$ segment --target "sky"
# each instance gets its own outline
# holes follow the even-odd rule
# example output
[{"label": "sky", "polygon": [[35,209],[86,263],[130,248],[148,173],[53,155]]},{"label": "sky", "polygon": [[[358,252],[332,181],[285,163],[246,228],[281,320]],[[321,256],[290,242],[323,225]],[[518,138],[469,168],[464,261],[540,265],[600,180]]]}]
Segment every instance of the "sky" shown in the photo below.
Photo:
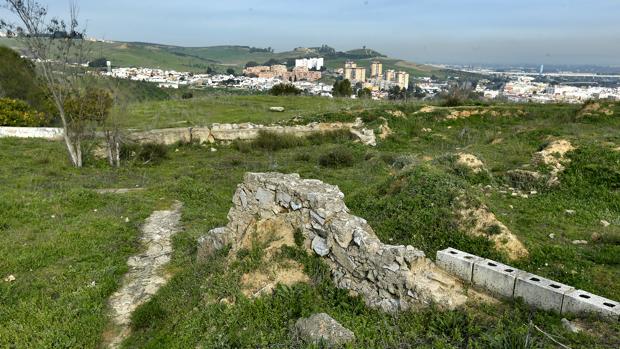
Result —
[{"label": "sky", "polygon": [[[299,46],[309,47],[327,44],[341,51],[366,46],[393,57],[424,63],[471,64],[476,63],[517,64],[591,64],[620,66],[620,0],[305,0],[96,0],[77,0],[80,21],[87,26],[87,35],[111,40],[152,42],[184,46],[243,45],[262,47],[272,47],[277,51],[286,51]],[[49,6],[51,15],[68,14],[69,0],[41,0]],[[7,10],[0,10],[0,18],[9,18]]]}]

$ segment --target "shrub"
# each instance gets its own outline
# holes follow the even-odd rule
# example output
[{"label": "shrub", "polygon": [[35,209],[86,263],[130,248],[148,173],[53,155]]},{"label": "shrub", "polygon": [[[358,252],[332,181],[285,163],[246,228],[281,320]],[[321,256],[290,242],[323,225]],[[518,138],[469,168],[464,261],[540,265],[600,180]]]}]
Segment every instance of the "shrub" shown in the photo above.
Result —
[{"label": "shrub", "polygon": [[324,132],[314,133],[310,134],[307,138],[311,144],[318,145],[328,143],[342,143],[350,141],[355,138],[348,129],[338,129],[340,130],[322,131]]},{"label": "shrub", "polygon": [[281,84],[274,85],[270,91],[270,94],[277,96],[290,95],[300,95],[302,91],[293,85],[291,84],[283,83],[279,83]]},{"label": "shrub", "polygon": [[193,93],[191,92],[184,92],[181,96],[182,99],[192,99],[193,97]]},{"label": "shrub", "polygon": [[311,154],[306,152],[302,152],[304,153],[300,153],[296,154],[294,159],[297,161],[302,161],[307,162],[311,160]]},{"label": "shrub", "polygon": [[265,150],[274,151],[305,145],[305,139],[298,137],[294,135],[277,133],[265,131],[261,131],[256,139],[251,142],[252,147]]},{"label": "shrub", "polygon": [[146,164],[156,164],[167,158],[168,158],[168,149],[165,145],[153,143],[147,143],[145,144],[123,144],[121,148],[120,157],[124,160],[130,160],[135,159],[140,161]]},{"label": "shrub", "polygon": [[247,153],[251,152],[252,148],[252,144],[250,142],[241,140],[234,140],[232,144],[232,147],[242,153]]},{"label": "shrub", "polygon": [[150,301],[137,308],[131,317],[131,325],[134,330],[143,329],[149,328],[151,325],[159,320],[164,319],[166,315],[166,311],[162,307],[156,299]]},{"label": "shrub", "polygon": [[33,127],[46,125],[49,121],[45,114],[37,111],[30,107],[26,102],[19,100],[7,98],[0,98],[0,126],[14,126]]},{"label": "shrub", "polygon": [[354,162],[354,158],[352,152],[348,148],[340,147],[331,150],[325,154],[321,155],[319,158],[319,163],[321,166],[328,167],[336,168],[341,167],[348,167],[352,166]]}]

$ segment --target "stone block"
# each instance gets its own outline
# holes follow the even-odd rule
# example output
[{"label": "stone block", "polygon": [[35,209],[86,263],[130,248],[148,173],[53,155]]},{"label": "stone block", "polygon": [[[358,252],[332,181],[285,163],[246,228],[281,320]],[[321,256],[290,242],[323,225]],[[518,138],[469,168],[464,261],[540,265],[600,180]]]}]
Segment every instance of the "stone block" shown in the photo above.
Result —
[{"label": "stone block", "polygon": [[609,319],[616,320],[620,320],[620,303],[596,295],[582,290],[576,290],[565,294],[562,309],[562,314],[573,314],[577,315],[586,314],[596,314]]},{"label": "stone block", "polygon": [[514,298],[521,298],[528,304],[544,310],[553,310],[559,313],[561,312],[563,299],[565,294],[574,290],[574,288],[530,273],[523,273],[517,277],[514,294]]},{"label": "stone block", "polygon": [[437,252],[436,262],[438,266],[450,273],[451,273],[457,276],[462,280],[471,284],[472,279],[474,263],[482,260],[482,258],[452,248],[448,248]]},{"label": "stone block", "polygon": [[475,262],[473,269],[473,274],[472,283],[476,286],[488,291],[494,295],[512,299],[511,298],[513,297],[515,285],[518,275],[522,273],[519,269],[487,259]]}]

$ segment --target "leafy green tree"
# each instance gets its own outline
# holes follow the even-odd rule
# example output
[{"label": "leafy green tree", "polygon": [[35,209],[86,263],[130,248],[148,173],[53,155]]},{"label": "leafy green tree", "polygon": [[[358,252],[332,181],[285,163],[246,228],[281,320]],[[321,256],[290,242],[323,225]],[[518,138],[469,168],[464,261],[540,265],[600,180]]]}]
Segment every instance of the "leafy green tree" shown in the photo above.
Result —
[{"label": "leafy green tree", "polygon": [[292,84],[282,83],[280,84],[274,85],[270,91],[270,94],[277,96],[290,95],[298,95],[302,93],[303,92]]},{"label": "leafy green tree", "polygon": [[103,57],[101,57],[89,62],[89,64],[88,62],[89,67],[98,68],[103,68],[107,67],[107,58]]},{"label": "leafy green tree", "polygon": [[231,75],[235,75],[236,74],[234,69],[233,68],[229,68],[226,70],[227,74]]},{"label": "leafy green tree", "polygon": [[343,80],[338,80],[334,83],[333,88],[332,95],[335,97],[350,97],[353,93],[351,82],[347,79]]},{"label": "leafy green tree", "polygon": [[245,64],[245,68],[254,67],[258,66],[259,64],[257,62],[253,61],[250,61]]},{"label": "leafy green tree", "polygon": [[372,90],[368,88],[361,88],[363,89],[359,89],[357,94],[358,98],[363,99],[368,99],[372,98]]}]

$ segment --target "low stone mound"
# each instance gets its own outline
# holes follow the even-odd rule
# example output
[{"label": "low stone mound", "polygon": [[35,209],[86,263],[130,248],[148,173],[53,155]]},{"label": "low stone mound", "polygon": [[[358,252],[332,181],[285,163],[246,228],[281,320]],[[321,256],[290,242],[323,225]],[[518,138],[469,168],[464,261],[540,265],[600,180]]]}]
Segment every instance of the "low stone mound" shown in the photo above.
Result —
[{"label": "low stone mound", "polygon": [[436,111],[437,108],[433,106],[426,106],[420,109],[420,110],[415,113],[431,113],[435,111]]},{"label": "low stone mound", "polygon": [[458,153],[456,159],[456,164],[460,166],[466,167],[474,173],[482,173],[485,169],[484,163],[477,157],[475,155],[466,153]]},{"label": "low stone mound", "polygon": [[551,142],[540,151],[535,153],[533,157],[532,162],[537,165],[544,165],[549,166],[551,170],[549,176],[547,183],[550,186],[559,184],[559,174],[566,169],[564,165],[570,161],[566,156],[567,153],[576,149],[569,141],[560,139],[561,140],[555,140]]},{"label": "low stone mound", "polygon": [[530,255],[528,251],[519,239],[500,221],[496,217],[485,204],[474,208],[467,207],[461,199],[460,207],[457,212],[461,229],[469,234],[476,236],[483,236],[492,241],[498,251],[505,252],[510,259],[514,260],[524,258]]},{"label": "low stone mound", "polygon": [[[452,120],[463,119],[478,115],[482,116],[501,117],[510,117],[512,112],[506,111],[503,112],[487,108],[485,109],[459,109],[453,110],[450,114],[446,116],[446,120]],[[522,110],[513,111],[516,115],[521,116],[525,114]]]},{"label": "low stone mound", "polygon": [[603,103],[597,102],[592,102],[590,103],[586,103],[579,112],[578,115],[579,117],[594,116],[610,116],[614,115],[614,111],[612,109],[611,105]]},{"label": "low stone mound", "polygon": [[399,118],[406,118],[406,114],[399,110],[387,110],[386,113],[390,114],[392,116]]},{"label": "low stone mound", "polygon": [[353,332],[343,326],[327,314],[325,313],[319,313],[313,315],[308,318],[301,318],[296,321],[295,328],[298,336],[306,343],[317,345],[325,345],[329,348],[341,346],[355,340],[355,336]]},{"label": "low stone mound", "polygon": [[236,251],[245,244],[248,238],[268,222],[275,228],[262,230],[276,240],[284,235],[283,241],[290,243],[290,231],[298,230],[303,238],[303,245],[307,250],[322,256],[332,271],[332,278],[337,287],[349,290],[352,294],[361,296],[368,305],[388,311],[404,310],[433,303],[449,309],[462,305],[470,298],[484,298],[484,296],[466,289],[460,281],[437,267],[433,262],[426,258],[424,252],[411,246],[384,245],[364,219],[351,215],[343,200],[344,194],[335,186],[326,184],[318,180],[302,179],[296,174],[264,173],[247,173],[234,194],[233,205],[228,214],[229,222],[226,227],[213,229],[198,240],[198,259],[207,258],[216,250],[228,245],[232,246],[231,250]]},{"label": "low stone mound", "polygon": [[294,284],[302,282],[309,282],[309,277],[304,273],[302,265],[295,261],[288,259],[276,258],[284,246],[294,247],[294,227],[283,217],[274,217],[276,218],[262,220],[252,227],[251,230],[247,231],[243,238],[231,253],[231,257],[235,258],[240,249],[250,250],[256,243],[263,248],[263,255],[261,263],[264,267],[242,275],[241,279],[242,293],[249,298],[254,298],[266,294],[271,294],[277,284],[291,286]]},{"label": "low stone mound", "polygon": [[389,126],[387,119],[383,118],[381,118],[383,122],[383,123],[379,128],[379,138],[382,140],[384,140],[388,138],[389,136],[393,134],[393,132],[391,128]]}]

